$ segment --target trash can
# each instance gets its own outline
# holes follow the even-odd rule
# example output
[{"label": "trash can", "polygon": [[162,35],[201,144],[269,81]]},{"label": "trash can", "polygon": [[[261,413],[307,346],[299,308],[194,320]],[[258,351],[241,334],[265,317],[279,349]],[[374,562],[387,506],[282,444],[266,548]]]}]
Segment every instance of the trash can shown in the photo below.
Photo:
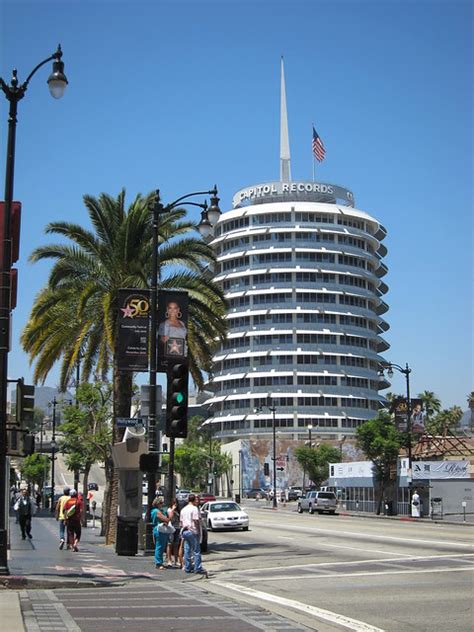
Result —
[{"label": "trash can", "polygon": [[240,504],[241,500],[241,495],[239,494],[235,494],[235,502],[238,504]]},{"label": "trash can", "polygon": [[127,555],[132,556],[137,554],[138,550],[138,518],[130,517],[117,516],[116,548],[117,555]]}]

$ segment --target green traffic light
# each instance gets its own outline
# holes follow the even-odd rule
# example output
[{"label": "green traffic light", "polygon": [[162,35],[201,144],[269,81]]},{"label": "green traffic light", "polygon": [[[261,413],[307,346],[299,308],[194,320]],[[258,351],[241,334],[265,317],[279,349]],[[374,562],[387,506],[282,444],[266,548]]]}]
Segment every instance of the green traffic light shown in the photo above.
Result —
[{"label": "green traffic light", "polygon": [[176,400],[178,404],[179,404],[183,403],[184,399],[184,397],[183,393],[177,393],[176,396]]}]

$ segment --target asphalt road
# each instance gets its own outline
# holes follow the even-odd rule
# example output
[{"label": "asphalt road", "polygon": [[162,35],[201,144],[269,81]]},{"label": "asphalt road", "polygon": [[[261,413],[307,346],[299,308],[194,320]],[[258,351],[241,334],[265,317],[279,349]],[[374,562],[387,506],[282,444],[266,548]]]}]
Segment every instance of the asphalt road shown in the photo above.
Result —
[{"label": "asphalt road", "polygon": [[[225,628],[227,632],[249,629],[280,630],[312,629],[326,632],[341,629],[369,632],[405,632],[447,629],[464,632],[473,630],[474,529],[472,525],[456,525],[346,516],[298,515],[293,505],[275,511],[248,502],[251,523],[249,532],[213,532],[209,534],[209,553],[203,557],[210,578],[197,581],[178,570],[156,571],[151,557],[117,556],[113,548],[104,546],[97,529],[85,530],[79,553],[58,550],[57,523],[49,517],[36,517],[33,521],[33,541],[21,541],[18,525],[12,524],[13,537],[10,565],[10,573],[39,581],[39,588],[22,590],[22,609],[30,631],[54,629],[62,620],[63,630],[152,630],[159,620],[161,629],[172,630],[198,625],[203,632]],[[50,590],[40,590],[42,580],[49,582]]]},{"label": "asphalt road", "polygon": [[474,626],[473,595],[474,561],[473,527],[469,526],[345,516],[300,515],[289,509],[256,509],[254,504],[251,510],[251,531],[211,534],[212,554],[209,568],[213,573],[213,585],[272,605],[274,611],[289,609],[330,622],[351,626],[355,629],[367,629],[367,625],[391,632],[425,631],[447,627],[458,632],[471,632]]}]

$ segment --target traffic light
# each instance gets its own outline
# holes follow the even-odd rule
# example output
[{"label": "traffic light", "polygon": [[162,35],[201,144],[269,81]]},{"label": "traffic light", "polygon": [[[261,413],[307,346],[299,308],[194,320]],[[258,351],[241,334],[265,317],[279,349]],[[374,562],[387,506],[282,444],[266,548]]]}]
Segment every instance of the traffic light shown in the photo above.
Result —
[{"label": "traffic light", "polygon": [[17,382],[16,403],[16,418],[17,424],[21,427],[32,422],[34,419],[34,401],[35,387],[32,385],[24,385],[24,378],[19,378]]},{"label": "traffic light", "polygon": [[264,465],[264,474],[265,476],[269,476],[270,474],[270,464],[267,462],[265,462]]},{"label": "traffic light", "polygon": [[187,434],[188,389],[188,366],[184,363],[180,363],[172,366],[168,374],[167,412],[166,423],[166,435],[170,437],[186,438]]},{"label": "traffic light", "polygon": [[[10,224],[11,250],[10,266],[19,259],[20,238],[21,214],[21,202],[13,201],[11,205]],[[15,309],[17,301],[18,272],[16,268],[10,268],[10,310]],[[3,233],[4,225],[5,201],[0,202],[0,261],[3,262],[4,244],[4,237]]]}]

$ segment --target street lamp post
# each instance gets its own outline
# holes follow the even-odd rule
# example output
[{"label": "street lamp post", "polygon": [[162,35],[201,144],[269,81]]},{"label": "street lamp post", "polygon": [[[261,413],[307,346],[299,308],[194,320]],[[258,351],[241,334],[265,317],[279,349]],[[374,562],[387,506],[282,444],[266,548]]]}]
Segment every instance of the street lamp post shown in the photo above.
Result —
[{"label": "street lamp post", "polygon": [[346,435],[343,435],[340,440],[339,448],[340,450],[340,459],[342,463],[343,457],[343,445],[346,439]]},{"label": "street lamp post", "polygon": [[[150,291],[150,308],[151,312],[150,325],[150,359],[149,382],[150,399],[148,433],[148,452],[158,452],[156,427],[157,414],[156,403],[157,355],[157,301],[159,274],[158,257],[158,231],[161,216],[169,213],[176,208],[183,202],[188,205],[200,207],[202,210],[200,223],[198,227],[200,234],[204,237],[209,236],[213,226],[219,219],[221,212],[219,206],[219,201],[217,187],[211,190],[194,192],[184,195],[167,205],[162,204],[159,190],[156,191],[155,203],[153,207],[152,240],[152,265]],[[166,491],[166,499],[168,503],[173,496],[174,476],[174,437],[169,437],[168,485]],[[155,473],[148,473],[148,502],[149,512],[155,493]],[[211,204],[208,208],[207,202],[199,203],[187,201],[189,197],[209,195]]]},{"label": "street lamp post", "polygon": [[272,405],[266,404],[268,405],[257,407],[255,412],[261,412],[263,408],[267,408],[272,414],[272,444],[273,458],[272,456],[273,464],[273,490],[272,507],[275,511],[277,508],[277,496],[276,481],[277,477],[276,472],[276,463],[277,459],[276,454],[276,407],[273,403]]},{"label": "street lamp post", "polygon": [[381,365],[380,373],[382,374],[386,370],[389,377],[393,377],[393,371],[394,369],[401,373],[405,376],[406,384],[406,418],[408,441],[408,478],[409,486],[411,486],[412,466],[412,429],[411,410],[410,387],[410,377],[411,369],[407,362],[404,368],[396,363],[388,362]]},{"label": "street lamp post", "polygon": [[12,77],[9,85],[0,76],[0,86],[9,102],[8,134],[7,143],[4,210],[3,221],[3,256],[0,261],[1,269],[0,308],[0,575],[9,574],[7,559],[7,549],[6,474],[7,435],[6,431],[7,411],[8,357],[10,339],[10,304],[11,282],[12,252],[12,227],[11,223],[14,188],[14,177],[17,111],[18,102],[24,97],[30,81],[37,70],[47,63],[53,60],[53,67],[52,72],[47,81],[52,95],[56,99],[61,98],[68,82],[64,73],[64,65],[62,61],[62,51],[59,45],[57,51],[37,65],[22,84],[18,83],[17,70],[13,68]]},{"label": "street lamp post", "polygon": [[[312,445],[312,428],[313,428],[312,424],[308,424],[307,428],[308,430],[308,445],[311,449]],[[302,492],[304,495],[305,488],[305,484],[306,472],[305,468],[303,468],[303,475]]]},{"label": "street lamp post", "polygon": [[51,450],[51,501],[50,512],[54,513],[55,478],[56,442],[56,411],[57,401],[55,396],[51,403],[53,408],[52,427]]}]

